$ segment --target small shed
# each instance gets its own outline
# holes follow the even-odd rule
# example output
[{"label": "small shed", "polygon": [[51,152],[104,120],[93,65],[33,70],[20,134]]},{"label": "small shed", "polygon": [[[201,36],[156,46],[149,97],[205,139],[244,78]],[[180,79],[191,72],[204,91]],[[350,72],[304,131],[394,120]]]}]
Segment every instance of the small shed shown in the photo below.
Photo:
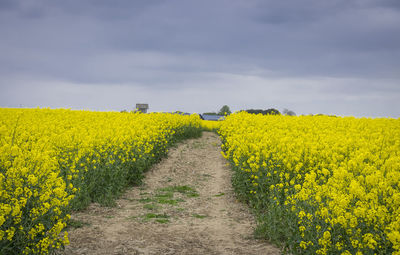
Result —
[{"label": "small shed", "polygon": [[225,116],[221,115],[213,115],[199,114],[201,119],[204,120],[217,121],[224,120],[225,118]]},{"label": "small shed", "polygon": [[147,113],[148,108],[149,110],[149,105],[147,104],[136,104],[136,108],[137,110],[142,112],[143,113]]}]

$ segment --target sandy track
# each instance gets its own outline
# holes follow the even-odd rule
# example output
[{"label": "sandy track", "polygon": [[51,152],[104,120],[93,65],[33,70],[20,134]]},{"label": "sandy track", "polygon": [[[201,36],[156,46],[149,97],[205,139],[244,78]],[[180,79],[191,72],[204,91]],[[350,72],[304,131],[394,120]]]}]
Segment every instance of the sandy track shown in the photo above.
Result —
[{"label": "sandy track", "polygon": [[[263,241],[254,239],[252,235],[254,224],[254,219],[246,206],[236,201],[230,181],[231,177],[231,172],[220,152],[220,140],[215,134],[205,131],[202,138],[188,140],[171,149],[167,158],[155,166],[146,174],[145,185],[128,190],[121,199],[117,201],[118,206],[114,208],[105,208],[94,204],[84,211],[72,215],[73,219],[87,223],[85,227],[69,230],[70,244],[62,254],[195,254],[280,254],[278,249]],[[185,190],[179,190],[175,187],[179,187]]]}]

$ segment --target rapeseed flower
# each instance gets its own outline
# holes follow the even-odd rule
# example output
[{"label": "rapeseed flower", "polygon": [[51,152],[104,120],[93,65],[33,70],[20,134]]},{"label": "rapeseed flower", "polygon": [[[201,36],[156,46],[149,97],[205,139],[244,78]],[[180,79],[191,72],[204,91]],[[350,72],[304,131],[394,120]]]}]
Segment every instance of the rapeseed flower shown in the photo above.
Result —
[{"label": "rapeseed flower", "polygon": [[290,247],[293,253],[321,254],[392,253],[397,255],[400,251],[400,119],[389,119],[348,118],[320,116],[304,116],[298,117],[253,115],[242,112],[228,116],[222,123],[219,131],[223,144],[223,154],[230,162],[235,171],[234,184],[239,193],[248,199],[252,206],[258,208],[262,219],[269,219],[262,228],[268,238],[273,239],[281,234],[278,227],[294,230],[287,233],[285,247]]}]

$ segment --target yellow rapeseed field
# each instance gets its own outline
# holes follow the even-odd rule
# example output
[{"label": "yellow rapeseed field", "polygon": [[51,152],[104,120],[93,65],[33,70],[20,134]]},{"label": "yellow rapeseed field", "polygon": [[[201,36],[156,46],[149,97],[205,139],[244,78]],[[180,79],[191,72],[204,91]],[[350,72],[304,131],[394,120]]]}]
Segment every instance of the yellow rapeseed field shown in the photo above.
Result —
[{"label": "yellow rapeseed field", "polygon": [[236,172],[233,181],[236,191],[258,211],[260,222],[257,233],[283,246],[285,250],[292,254],[400,254],[400,119],[375,119],[346,117],[308,116],[297,117],[252,115],[245,113],[238,113],[229,116],[222,124],[219,131],[223,142],[223,154],[231,163]]},{"label": "yellow rapeseed field", "polygon": [[96,201],[107,204],[129,184],[139,182],[143,171],[166,154],[168,144],[182,138],[199,135],[200,129],[200,120],[198,116],[185,116],[170,114],[151,114],[83,111],[39,109],[16,109],[0,108],[0,254],[46,254],[69,243],[67,232],[60,236],[69,219],[68,211],[83,207],[92,201]]},{"label": "yellow rapeseed field", "polygon": [[206,120],[202,120],[201,123],[201,125],[204,130],[211,131],[217,131],[221,125],[221,123],[224,121],[214,121]]}]

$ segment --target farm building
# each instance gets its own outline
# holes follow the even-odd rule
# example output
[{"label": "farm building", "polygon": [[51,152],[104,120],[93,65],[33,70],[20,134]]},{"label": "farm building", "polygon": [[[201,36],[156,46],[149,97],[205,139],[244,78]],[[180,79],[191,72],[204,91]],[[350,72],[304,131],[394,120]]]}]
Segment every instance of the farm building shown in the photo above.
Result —
[{"label": "farm building", "polygon": [[137,110],[142,112],[143,113],[147,113],[148,108],[149,110],[149,105],[147,104],[136,104],[136,108]]},{"label": "farm building", "polygon": [[208,120],[215,121],[224,120],[225,118],[225,116],[221,115],[213,115],[199,114],[200,118],[203,120]]}]

